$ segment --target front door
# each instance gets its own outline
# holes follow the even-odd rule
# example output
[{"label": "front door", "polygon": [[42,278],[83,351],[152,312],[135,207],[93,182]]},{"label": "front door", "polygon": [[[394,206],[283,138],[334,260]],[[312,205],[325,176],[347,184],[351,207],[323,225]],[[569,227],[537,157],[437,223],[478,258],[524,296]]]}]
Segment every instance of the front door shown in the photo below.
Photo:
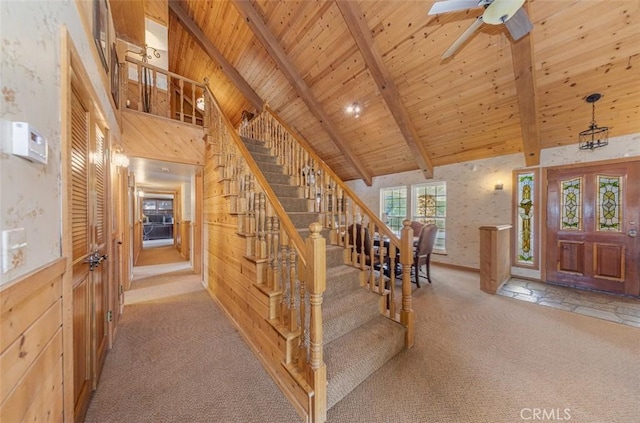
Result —
[{"label": "front door", "polygon": [[639,267],[640,242],[637,235],[640,228],[640,160],[620,163],[563,169],[548,170],[547,203],[547,230],[546,277],[549,282],[636,296],[640,296]]}]

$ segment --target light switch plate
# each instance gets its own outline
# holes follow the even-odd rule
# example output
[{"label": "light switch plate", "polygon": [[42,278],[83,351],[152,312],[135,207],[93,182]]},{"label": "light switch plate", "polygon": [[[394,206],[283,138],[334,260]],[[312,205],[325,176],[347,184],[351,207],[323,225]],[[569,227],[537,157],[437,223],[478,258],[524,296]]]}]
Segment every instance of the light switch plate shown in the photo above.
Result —
[{"label": "light switch plate", "polygon": [[2,231],[2,267],[3,273],[6,273],[12,269],[22,265],[25,261],[25,247],[27,246],[26,237],[26,232],[24,228],[19,228],[15,229]]}]

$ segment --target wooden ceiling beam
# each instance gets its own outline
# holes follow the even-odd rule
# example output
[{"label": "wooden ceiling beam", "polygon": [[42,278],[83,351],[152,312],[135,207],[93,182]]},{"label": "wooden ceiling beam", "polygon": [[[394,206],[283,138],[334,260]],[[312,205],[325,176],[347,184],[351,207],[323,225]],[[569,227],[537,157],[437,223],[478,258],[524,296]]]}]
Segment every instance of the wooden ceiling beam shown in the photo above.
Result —
[{"label": "wooden ceiling beam", "polygon": [[427,152],[419,141],[419,135],[411,121],[409,114],[403,103],[400,95],[383,61],[382,56],[376,46],[364,16],[357,2],[345,0],[336,0],[337,5],[359,49],[372,76],[408,146],[415,157],[417,163],[425,178],[433,178],[433,166]]},{"label": "wooden ceiling beam", "polygon": [[525,162],[527,166],[534,166],[540,164],[540,151],[541,147],[538,122],[537,118],[538,112],[538,105],[536,81],[533,52],[532,34],[530,33],[525,36],[516,42],[511,42],[511,49],[520,120],[523,144],[523,150],[525,157]]},{"label": "wooden ceiling beam", "polygon": [[194,38],[213,61],[217,63],[228,78],[238,89],[258,112],[262,110],[264,102],[259,96],[234,67],[215,46],[204,33],[195,21],[191,18],[183,7],[175,0],[169,0],[169,9],[175,14],[187,32]]},{"label": "wooden ceiling beam", "polygon": [[304,102],[312,114],[317,118],[336,146],[354,167],[359,175],[368,186],[372,186],[372,177],[363,164],[350,149],[344,138],[332,123],[327,113],[309,87],[302,78],[285,52],[250,2],[246,0],[231,0],[253,32],[290,83],[294,87],[297,94]]}]

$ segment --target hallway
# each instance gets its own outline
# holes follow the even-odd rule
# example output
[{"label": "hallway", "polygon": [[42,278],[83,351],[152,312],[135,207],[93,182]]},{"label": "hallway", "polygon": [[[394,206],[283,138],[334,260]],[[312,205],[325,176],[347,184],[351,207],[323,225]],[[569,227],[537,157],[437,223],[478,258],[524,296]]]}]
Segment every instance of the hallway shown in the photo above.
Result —
[{"label": "hallway", "polygon": [[143,250],[138,263],[159,263],[135,267],[132,288],[126,294],[124,311],[114,348],[109,352],[98,388],[93,395],[85,421],[98,423],[131,422],[299,422],[300,418],[265,371],[234,327],[204,289],[197,275],[192,275],[188,261],[169,262],[173,247],[160,247]]}]

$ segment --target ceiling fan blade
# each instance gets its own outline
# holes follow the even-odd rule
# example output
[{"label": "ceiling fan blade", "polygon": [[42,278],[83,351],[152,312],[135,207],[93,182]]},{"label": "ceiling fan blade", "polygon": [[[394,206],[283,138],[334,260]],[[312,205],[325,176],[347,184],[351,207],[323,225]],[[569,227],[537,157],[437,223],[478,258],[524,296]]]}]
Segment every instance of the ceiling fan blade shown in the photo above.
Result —
[{"label": "ceiling fan blade", "polygon": [[463,43],[467,41],[471,36],[483,23],[482,15],[476,19],[468,29],[455,41],[443,55],[442,58],[445,59],[453,55],[459,48]]},{"label": "ceiling fan blade", "polygon": [[512,37],[515,42],[527,34],[533,29],[533,25],[528,16],[524,8],[520,8],[515,14],[504,23]]},{"label": "ceiling fan blade", "polygon": [[435,2],[429,11],[427,15],[432,15],[450,12],[475,8],[479,7],[490,2],[485,0],[447,0]]}]

